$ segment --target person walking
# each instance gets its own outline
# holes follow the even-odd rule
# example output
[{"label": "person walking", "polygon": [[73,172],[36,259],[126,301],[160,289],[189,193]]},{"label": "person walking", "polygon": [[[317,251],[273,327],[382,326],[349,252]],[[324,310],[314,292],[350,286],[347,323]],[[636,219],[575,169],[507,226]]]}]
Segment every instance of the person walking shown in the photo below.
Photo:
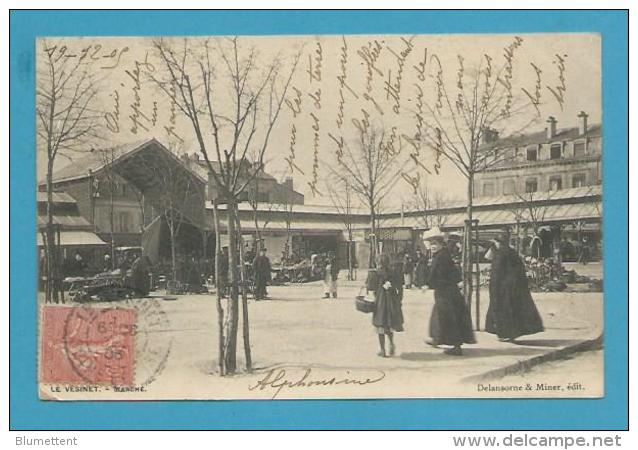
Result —
[{"label": "person walking", "polygon": [[337,298],[337,282],[339,271],[338,263],[337,263],[335,254],[331,251],[328,255],[324,272],[324,298],[330,298],[331,295],[333,298]]},{"label": "person walking", "polygon": [[266,248],[261,248],[260,253],[254,260],[252,266],[255,285],[255,290],[254,297],[256,301],[267,298],[266,287],[267,283],[271,281],[271,264],[269,258],[266,256],[267,250]]},{"label": "person walking", "polygon": [[403,326],[404,320],[402,310],[402,281],[400,272],[394,269],[391,264],[390,257],[386,254],[380,254],[378,257],[378,268],[374,271],[370,271],[366,283],[367,290],[374,292],[375,298],[375,309],[373,313],[372,322],[378,336],[380,350],[377,354],[382,357],[387,357],[385,342],[386,335],[389,342],[389,356],[394,356],[396,349],[394,341],[394,333],[405,331]]},{"label": "person walking", "polygon": [[491,272],[489,286],[490,301],[486,318],[486,332],[497,335],[501,341],[513,341],[520,336],[537,333],[544,330],[542,320],[532,298],[524,265],[519,255],[509,246],[509,237],[508,233],[502,233],[494,241],[492,252]]},{"label": "person walking", "polygon": [[466,343],[471,344],[476,342],[472,329],[470,314],[464,299],[457,284],[461,281],[461,273],[453,261],[442,234],[431,234],[428,238],[433,257],[426,283],[434,292],[435,303],[430,318],[430,339],[427,344],[436,347],[440,345],[447,345],[452,346],[443,352],[449,355],[462,355],[462,345]]}]

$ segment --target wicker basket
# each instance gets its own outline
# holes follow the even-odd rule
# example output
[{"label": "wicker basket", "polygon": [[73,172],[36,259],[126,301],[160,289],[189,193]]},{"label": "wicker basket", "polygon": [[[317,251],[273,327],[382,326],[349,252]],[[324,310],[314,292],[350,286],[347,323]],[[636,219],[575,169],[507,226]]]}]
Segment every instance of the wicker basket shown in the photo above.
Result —
[{"label": "wicker basket", "polygon": [[361,288],[359,294],[355,298],[355,308],[359,311],[365,313],[370,313],[375,311],[376,305],[375,301],[367,300],[362,293],[364,288]]}]

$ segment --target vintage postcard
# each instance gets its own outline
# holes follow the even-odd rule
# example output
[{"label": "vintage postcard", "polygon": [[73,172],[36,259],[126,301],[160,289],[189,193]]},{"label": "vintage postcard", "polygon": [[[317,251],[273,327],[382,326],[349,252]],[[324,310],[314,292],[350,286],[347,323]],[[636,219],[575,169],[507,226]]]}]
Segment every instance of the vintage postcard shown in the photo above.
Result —
[{"label": "vintage postcard", "polygon": [[598,33],[533,34],[89,37],[40,37],[36,43],[36,71],[38,310],[38,339],[39,396],[47,400],[485,398],[592,398],[604,396],[603,297],[601,42]]}]

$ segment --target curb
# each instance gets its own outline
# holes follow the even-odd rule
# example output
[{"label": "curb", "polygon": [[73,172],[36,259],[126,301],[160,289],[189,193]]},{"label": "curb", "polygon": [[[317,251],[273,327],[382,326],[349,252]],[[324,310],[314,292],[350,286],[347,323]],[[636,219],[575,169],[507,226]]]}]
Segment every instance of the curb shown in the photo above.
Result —
[{"label": "curb", "polygon": [[561,359],[573,353],[603,348],[603,336],[602,334],[596,338],[575,343],[557,350],[551,351],[544,354],[532,357],[528,359],[522,360],[510,365],[490,370],[481,374],[463,378],[461,381],[471,383],[485,381],[501,378],[505,376],[527,371],[536,366],[544,363]]}]

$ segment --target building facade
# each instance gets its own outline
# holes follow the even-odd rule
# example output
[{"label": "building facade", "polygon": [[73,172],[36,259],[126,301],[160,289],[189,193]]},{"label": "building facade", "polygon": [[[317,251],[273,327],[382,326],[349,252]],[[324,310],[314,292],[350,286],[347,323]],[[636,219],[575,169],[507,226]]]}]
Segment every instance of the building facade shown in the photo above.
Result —
[{"label": "building facade", "polygon": [[587,120],[588,116],[584,111],[578,115],[578,126],[569,128],[559,129],[556,119],[551,116],[547,121],[548,127],[542,132],[512,136],[500,139],[497,133],[485,133],[485,151],[490,155],[491,161],[486,168],[475,175],[474,197],[486,197],[526,193],[556,191],[564,189],[592,186],[601,184],[602,135],[600,124],[589,125]]},{"label": "building facade", "polygon": [[[304,195],[294,190],[293,181],[292,177],[286,177],[283,182],[279,182],[276,178],[262,169],[258,171],[255,176],[241,195],[239,200],[244,202],[281,204],[304,205]],[[206,196],[207,200],[213,200],[221,197],[219,191],[218,185],[214,177],[209,171],[207,163],[200,157],[198,153],[183,153],[180,158],[185,165],[197,173],[203,178],[208,180],[206,191]],[[241,185],[243,179],[244,181],[253,174],[254,166],[246,160],[237,185]],[[212,161],[218,173],[220,172],[218,162]]]}]

